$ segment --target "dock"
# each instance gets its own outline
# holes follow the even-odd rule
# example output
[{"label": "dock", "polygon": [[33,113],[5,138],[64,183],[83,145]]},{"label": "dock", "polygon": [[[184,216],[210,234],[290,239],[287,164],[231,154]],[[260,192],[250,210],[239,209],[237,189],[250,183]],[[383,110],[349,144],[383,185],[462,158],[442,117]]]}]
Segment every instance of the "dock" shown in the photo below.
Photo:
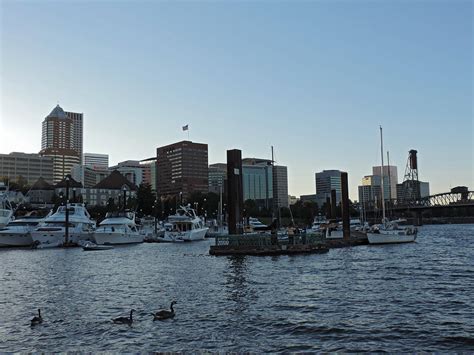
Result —
[{"label": "dock", "polygon": [[215,245],[210,247],[209,254],[216,256],[243,255],[263,256],[303,254],[326,253],[332,248],[348,247],[368,244],[367,237],[353,237],[348,240],[340,239],[326,239],[320,235],[312,234],[291,235],[284,239],[278,239],[275,235],[265,234],[253,234],[251,235],[237,235],[215,236]]}]

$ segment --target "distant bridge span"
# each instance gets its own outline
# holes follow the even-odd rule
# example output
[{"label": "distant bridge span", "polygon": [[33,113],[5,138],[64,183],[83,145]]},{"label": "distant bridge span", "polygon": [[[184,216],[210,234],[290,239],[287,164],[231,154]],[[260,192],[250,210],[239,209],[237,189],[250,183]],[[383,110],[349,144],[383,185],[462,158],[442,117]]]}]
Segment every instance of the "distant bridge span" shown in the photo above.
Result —
[{"label": "distant bridge span", "polygon": [[419,209],[438,208],[455,207],[474,206],[474,191],[466,191],[459,193],[447,192],[433,195],[421,198],[417,200],[411,201],[393,201],[392,209]]}]

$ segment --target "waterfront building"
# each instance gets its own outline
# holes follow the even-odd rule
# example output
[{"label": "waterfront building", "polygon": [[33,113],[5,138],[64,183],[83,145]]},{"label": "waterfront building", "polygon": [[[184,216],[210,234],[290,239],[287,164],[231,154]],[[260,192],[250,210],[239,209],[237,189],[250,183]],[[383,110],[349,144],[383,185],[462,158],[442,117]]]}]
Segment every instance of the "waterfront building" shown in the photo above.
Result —
[{"label": "waterfront building", "polygon": [[209,188],[208,177],[208,144],[196,143],[189,141],[182,141],[165,146],[157,148],[157,169],[156,180],[157,194],[160,196],[181,196],[185,199],[189,198],[193,192],[199,192],[206,194]]},{"label": "waterfront building", "polygon": [[44,120],[42,124],[42,141],[40,155],[51,157],[53,162],[53,183],[61,181],[65,176],[71,172],[73,165],[80,164],[82,151],[82,127],[79,133],[75,132],[75,126],[82,126],[82,115],[79,124],[79,119],[76,114],[72,119],[58,104],[49,115]]},{"label": "waterfront building", "polygon": [[227,179],[227,164],[222,163],[209,164],[208,174],[209,192],[220,194],[221,190],[224,195],[225,193],[225,182]]},{"label": "waterfront building", "polygon": [[109,168],[110,171],[114,171],[116,170],[120,172],[124,176],[133,184],[138,186],[144,182],[144,167],[140,163],[140,161],[136,160],[129,160],[120,162],[116,165]]},{"label": "waterfront building", "polygon": [[90,167],[94,169],[99,169],[104,170],[108,169],[109,165],[109,156],[106,154],[88,153],[84,153],[83,158],[83,165]]},{"label": "waterfront building", "polygon": [[[299,199],[300,201],[304,203],[305,202],[310,202],[317,203],[317,195],[315,194],[311,194],[307,195],[301,195]],[[318,202],[319,207],[323,206],[322,205],[322,203],[320,206]],[[325,202],[324,200],[323,204]]]},{"label": "waterfront building", "polygon": [[26,179],[28,185],[32,185],[41,177],[49,182],[53,182],[53,159],[48,156],[43,156],[39,154],[33,154],[17,152],[13,152],[9,154],[0,154],[0,178],[8,177],[12,181],[16,181],[22,178]]},{"label": "waterfront building", "polygon": [[110,170],[100,168],[100,166],[93,167],[88,165],[78,165],[73,166],[71,170],[71,175],[73,179],[77,181],[82,183],[85,188],[89,188],[94,186],[110,174]]},{"label": "waterfront building", "polygon": [[157,170],[156,165],[156,157],[152,157],[152,158],[145,159],[140,161],[140,166],[142,167],[143,179],[143,183],[150,184],[153,192],[156,192],[156,174]]},{"label": "waterfront building", "polygon": [[396,188],[397,196],[397,201],[401,202],[413,199],[414,196],[417,199],[425,197],[430,196],[430,190],[428,182],[417,181],[407,180],[400,184],[397,184]]},{"label": "waterfront building", "polygon": [[44,179],[45,178],[40,177],[32,186],[28,194],[29,202],[33,204],[48,204],[52,203],[52,199],[54,194],[54,186]]},{"label": "waterfront building", "polygon": [[[79,199],[83,198],[85,190],[82,184],[71,177],[69,177],[69,182],[66,181],[67,177],[64,177],[63,179],[54,185],[54,192],[56,196],[61,197],[65,199],[68,195],[70,201],[75,201]],[[65,191],[69,185],[69,192]]]},{"label": "waterfront building", "polygon": [[106,206],[109,200],[113,200],[116,205],[118,206],[123,203],[124,190],[126,193],[127,199],[136,197],[136,193],[138,189],[136,185],[132,183],[123,175],[119,171],[115,170],[108,176],[93,187],[84,190],[83,200],[92,206]]},{"label": "waterfront building", "polygon": [[336,203],[339,203],[341,200],[341,170],[322,170],[324,171],[315,174],[316,190],[316,201],[320,207],[326,202],[326,198],[331,196],[331,190],[336,190]]}]

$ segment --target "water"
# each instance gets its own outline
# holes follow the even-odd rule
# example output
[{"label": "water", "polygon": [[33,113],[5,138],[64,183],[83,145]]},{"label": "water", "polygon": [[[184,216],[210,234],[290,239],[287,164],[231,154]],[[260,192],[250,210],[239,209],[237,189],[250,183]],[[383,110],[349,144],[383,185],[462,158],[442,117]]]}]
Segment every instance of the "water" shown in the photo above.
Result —
[{"label": "water", "polygon": [[[474,351],[474,225],[423,226],[416,243],[400,245],[368,246],[331,250],[327,254],[269,257],[212,257],[208,255],[210,241],[182,244],[147,244],[86,253],[80,249],[20,250],[0,250],[0,351],[155,351],[191,351],[195,350],[226,351]],[[169,306],[170,300],[177,300],[176,317],[170,320],[153,322],[150,312]],[[133,326],[111,324],[110,318],[127,315],[132,307],[137,310]],[[37,309],[41,307],[44,323],[33,328],[28,324]]]}]

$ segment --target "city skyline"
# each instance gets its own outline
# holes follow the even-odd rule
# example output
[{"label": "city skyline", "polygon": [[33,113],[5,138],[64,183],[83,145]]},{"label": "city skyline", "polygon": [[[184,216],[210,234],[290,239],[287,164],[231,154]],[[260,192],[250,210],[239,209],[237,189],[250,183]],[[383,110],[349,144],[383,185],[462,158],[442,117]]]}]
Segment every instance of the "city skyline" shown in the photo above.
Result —
[{"label": "city skyline", "polygon": [[[444,192],[457,185],[469,185],[473,182],[472,71],[472,6],[470,2],[400,4],[362,3],[356,6],[343,2],[332,4],[328,2],[288,4],[242,3],[177,3],[140,3],[136,6],[125,3],[62,4],[2,1],[1,5],[2,21],[0,153],[14,152],[37,153],[41,147],[41,122],[58,102],[67,111],[84,113],[84,151],[109,154],[111,166],[120,161],[149,158],[154,155],[157,147],[188,139],[181,126],[189,124],[189,140],[209,145],[209,164],[225,162],[226,149],[241,149],[244,157],[271,158],[270,146],[274,145],[277,164],[288,166],[289,195],[314,194],[314,173],[324,170],[336,169],[349,172],[350,198],[357,199],[357,186],[372,166],[380,165],[378,125],[384,126],[384,147],[390,151],[391,161],[402,173],[410,149],[419,150],[420,180],[429,181],[432,193]],[[71,24],[68,16],[72,12],[82,16],[81,24]],[[110,20],[105,26],[100,20],[105,16]],[[87,33],[98,34],[93,40]],[[14,25],[20,20],[24,28]]]}]

